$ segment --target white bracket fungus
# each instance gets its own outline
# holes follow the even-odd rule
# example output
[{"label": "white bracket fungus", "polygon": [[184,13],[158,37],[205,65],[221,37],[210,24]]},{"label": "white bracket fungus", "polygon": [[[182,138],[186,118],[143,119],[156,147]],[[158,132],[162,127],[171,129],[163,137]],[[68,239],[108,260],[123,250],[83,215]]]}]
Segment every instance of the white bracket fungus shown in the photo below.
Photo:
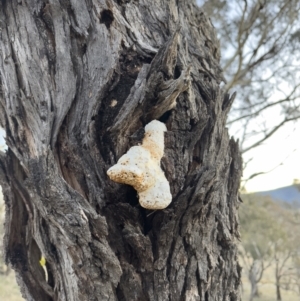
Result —
[{"label": "white bracket fungus", "polygon": [[160,166],[160,161],[164,153],[164,134],[167,130],[165,124],[156,120],[154,120],[145,126],[145,135],[141,146],[132,146],[118,161],[117,164],[108,169],[107,173],[111,180],[133,186],[138,191],[140,205],[145,208],[153,210],[166,208],[172,202],[172,197],[169,184]]}]

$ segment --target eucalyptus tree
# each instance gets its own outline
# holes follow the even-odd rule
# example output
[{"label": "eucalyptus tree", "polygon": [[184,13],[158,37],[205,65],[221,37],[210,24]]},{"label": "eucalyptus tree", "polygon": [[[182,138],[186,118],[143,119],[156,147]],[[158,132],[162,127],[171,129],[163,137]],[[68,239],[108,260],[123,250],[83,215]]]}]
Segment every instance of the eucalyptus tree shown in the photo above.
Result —
[{"label": "eucalyptus tree", "polygon": [[[240,268],[238,263],[236,242],[239,237],[237,215],[238,199],[237,194],[241,172],[241,161],[237,143],[229,137],[226,127],[227,116],[234,98],[220,87],[224,79],[220,65],[220,49],[214,28],[208,18],[192,1],[159,0],[153,1],[115,0],[2,0],[0,4],[0,82],[1,126],[5,129],[8,150],[0,156],[1,184],[3,188],[6,206],[5,243],[6,259],[16,271],[23,295],[28,300],[173,300],[239,300]],[[107,175],[107,170],[132,146],[140,143],[144,135],[144,126],[153,120],[163,121],[167,130],[164,134],[164,152],[161,165],[170,186],[173,201],[167,209],[153,211],[140,207],[136,192],[132,187],[112,182]]]},{"label": "eucalyptus tree", "polygon": [[[242,153],[244,154],[263,144],[280,129],[288,124],[297,122],[300,118],[300,85],[298,80],[300,73],[299,47],[300,35],[299,23],[300,15],[300,2],[296,0],[273,0],[269,1],[261,0],[230,1],[216,0],[197,0],[199,4],[203,6],[204,11],[208,14],[216,28],[221,43],[222,55],[221,63],[226,80],[225,89],[231,89],[237,92],[237,98],[230,113],[227,124],[234,135],[239,138]],[[259,170],[249,178],[252,178],[266,172],[265,170]],[[248,153],[246,163],[251,164],[252,157]],[[273,162],[274,169],[283,162]],[[278,145],[283,142],[279,140]]]}]

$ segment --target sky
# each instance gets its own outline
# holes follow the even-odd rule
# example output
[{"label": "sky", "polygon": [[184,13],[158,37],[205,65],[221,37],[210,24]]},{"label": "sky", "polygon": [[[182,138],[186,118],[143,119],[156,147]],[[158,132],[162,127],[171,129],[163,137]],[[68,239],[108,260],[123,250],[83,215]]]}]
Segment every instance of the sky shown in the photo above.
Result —
[{"label": "sky", "polygon": [[272,190],[277,188],[291,185],[294,179],[300,179],[300,122],[288,124],[282,128],[265,142],[266,143],[250,151],[244,155],[245,163],[248,159],[253,158],[247,167],[244,172],[243,178],[248,178],[253,174],[259,172],[266,172],[272,170],[274,170],[263,175],[259,175],[248,182],[245,187],[248,192]]}]

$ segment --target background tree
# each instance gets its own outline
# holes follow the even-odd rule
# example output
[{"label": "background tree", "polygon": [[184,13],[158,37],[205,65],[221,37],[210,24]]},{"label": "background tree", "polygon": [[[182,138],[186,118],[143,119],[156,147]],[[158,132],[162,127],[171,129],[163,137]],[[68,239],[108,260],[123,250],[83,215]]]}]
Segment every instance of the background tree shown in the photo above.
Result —
[{"label": "background tree", "polygon": [[240,210],[241,233],[242,239],[242,246],[240,254],[243,262],[243,267],[246,269],[251,287],[249,299],[251,301],[259,295],[258,290],[258,285],[262,280],[265,270],[270,267],[274,260],[273,249],[274,242],[276,242],[285,234],[276,221],[273,215],[266,206],[266,203],[272,202],[268,197],[259,197],[256,195],[243,195],[243,204]]},{"label": "background tree", "polygon": [[[225,88],[237,91],[237,97],[229,116],[228,125],[235,137],[239,137],[242,153],[246,153],[252,149],[261,145],[282,127],[289,123],[297,121],[300,117],[300,88],[298,79],[300,74],[299,45],[299,31],[300,5],[299,1],[279,0],[266,1],[262,0],[229,1],[217,0],[210,1],[198,0],[198,2],[208,14],[217,30],[221,42],[222,54],[221,66],[224,67],[224,73],[227,80]],[[251,178],[267,171],[258,171],[249,177]],[[251,157],[245,161],[245,166],[252,161]],[[274,167],[280,165],[280,161],[274,163]]]},{"label": "background tree", "polygon": [[[229,109],[234,98],[219,88],[223,78],[219,65],[220,53],[213,26],[203,13],[192,1],[177,1],[73,0],[0,1],[0,82],[1,124],[6,131],[7,153],[1,153],[0,170],[6,205],[6,220],[5,237],[6,259],[16,271],[26,300],[239,300],[240,268],[237,262],[236,240],[239,236],[237,217],[239,179],[241,174],[241,163],[237,144],[229,138],[225,125]],[[166,124],[168,130],[165,134],[165,154],[161,163],[171,187],[173,202],[166,210],[150,212],[139,206],[136,191],[131,187],[114,183],[108,179],[106,172],[130,146],[138,144],[143,136],[143,127],[154,118]],[[45,256],[48,282],[39,262]]]},{"label": "background tree", "polygon": [[296,264],[300,257],[300,252],[299,243],[300,237],[299,222],[299,218],[297,212],[294,208],[285,208],[274,203],[268,206],[268,210],[270,210],[275,218],[278,226],[284,231],[280,238],[273,243],[273,249],[275,265],[275,274],[276,296],[276,300],[280,301],[283,300],[281,291],[282,289],[291,290],[295,289],[293,284],[293,280],[297,279],[297,264]]},{"label": "background tree", "polygon": [[289,207],[268,197],[255,194],[243,195],[244,204],[241,206],[240,213],[242,247],[240,253],[244,269],[246,270],[251,287],[250,296],[251,301],[258,295],[258,285],[264,281],[265,273],[267,268],[273,277],[273,281],[271,283],[275,285],[276,300],[282,300],[282,289],[287,290],[296,290],[295,284],[298,280],[297,267],[297,263],[299,259],[299,243],[300,235],[297,210]]},{"label": "background tree", "polygon": [[294,277],[291,278],[295,287],[295,289],[300,297],[300,250],[298,250],[298,256],[294,257],[293,259],[293,263],[295,267],[296,272]]}]

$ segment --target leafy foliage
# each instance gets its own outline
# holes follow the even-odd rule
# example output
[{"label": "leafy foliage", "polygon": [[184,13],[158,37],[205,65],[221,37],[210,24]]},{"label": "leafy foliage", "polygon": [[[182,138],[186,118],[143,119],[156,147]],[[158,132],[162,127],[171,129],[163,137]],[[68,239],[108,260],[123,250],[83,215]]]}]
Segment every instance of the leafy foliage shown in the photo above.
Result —
[{"label": "leafy foliage", "polygon": [[270,210],[275,205],[269,198],[259,197],[251,195],[244,198],[244,204],[241,208],[240,212],[241,232],[243,240],[243,245],[247,253],[249,253],[254,259],[258,259],[264,258],[270,255],[272,244],[280,239],[286,240],[286,233],[276,221],[275,217]]}]

